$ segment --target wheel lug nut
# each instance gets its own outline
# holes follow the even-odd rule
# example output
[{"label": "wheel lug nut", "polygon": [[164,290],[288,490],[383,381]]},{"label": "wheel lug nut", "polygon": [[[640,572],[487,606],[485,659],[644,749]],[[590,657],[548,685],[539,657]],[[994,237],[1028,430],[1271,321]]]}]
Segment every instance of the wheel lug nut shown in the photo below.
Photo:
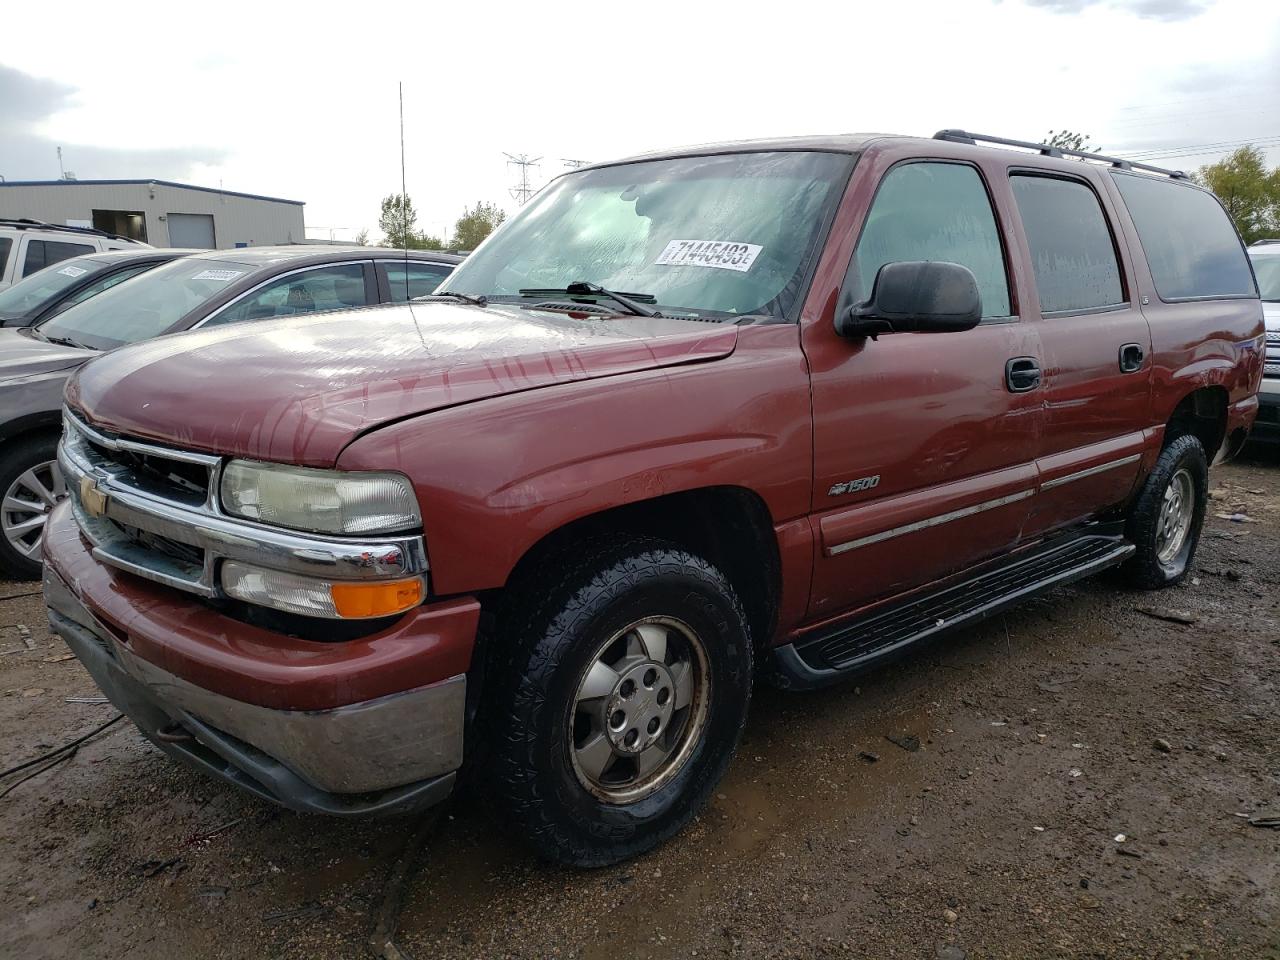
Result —
[{"label": "wheel lug nut", "polygon": [[643,682],[646,687],[652,687],[656,681],[657,677],[657,671],[651,668],[646,671],[643,678]]},{"label": "wheel lug nut", "polygon": [[665,706],[670,697],[670,693],[669,688],[663,687],[657,692],[656,701],[659,706]]},{"label": "wheel lug nut", "polygon": [[626,717],[624,712],[620,710],[615,710],[610,718],[610,725],[614,730],[619,730],[626,724]]},{"label": "wheel lug nut", "polygon": [[624,739],[624,742],[627,747],[634,747],[638,741],[639,737],[638,730],[632,729],[628,731]]},{"label": "wheel lug nut", "polygon": [[647,726],[647,730],[650,735],[656,734],[660,726],[660,722],[657,717],[650,719],[650,720]]},{"label": "wheel lug nut", "polygon": [[620,695],[624,698],[629,698],[634,693],[635,687],[635,683],[631,680],[627,678],[622,684],[619,690]]}]

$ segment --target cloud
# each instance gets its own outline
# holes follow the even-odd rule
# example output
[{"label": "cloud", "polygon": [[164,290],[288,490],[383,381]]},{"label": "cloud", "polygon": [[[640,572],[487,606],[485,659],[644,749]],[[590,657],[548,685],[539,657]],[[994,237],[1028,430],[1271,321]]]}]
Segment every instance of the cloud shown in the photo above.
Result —
[{"label": "cloud", "polygon": [[[76,89],[63,83],[26,74],[0,63],[0,174],[9,180],[56,179],[59,175],[56,147],[63,146],[64,165],[82,179],[134,178],[185,179],[195,166],[222,162],[228,154],[224,149],[201,147],[137,148],[87,145],[64,141],[55,141],[40,131],[41,125],[49,118],[76,105]],[[122,128],[119,139],[128,140],[129,131]]]},{"label": "cloud", "polygon": [[1101,6],[1130,13],[1140,18],[1169,22],[1191,19],[1207,11],[1211,5],[1211,0],[1023,0],[1027,5],[1063,14],[1078,14],[1092,7]]}]

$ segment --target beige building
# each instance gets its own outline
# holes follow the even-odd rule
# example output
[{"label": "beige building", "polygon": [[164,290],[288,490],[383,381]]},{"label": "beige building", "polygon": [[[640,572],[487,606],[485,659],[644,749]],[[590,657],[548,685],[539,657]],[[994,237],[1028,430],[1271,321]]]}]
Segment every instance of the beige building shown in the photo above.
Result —
[{"label": "beige building", "polygon": [[305,242],[303,202],[201,187],[161,180],[62,180],[0,182],[0,219],[29,218],[62,225],[91,227],[163,247],[226,248]]}]

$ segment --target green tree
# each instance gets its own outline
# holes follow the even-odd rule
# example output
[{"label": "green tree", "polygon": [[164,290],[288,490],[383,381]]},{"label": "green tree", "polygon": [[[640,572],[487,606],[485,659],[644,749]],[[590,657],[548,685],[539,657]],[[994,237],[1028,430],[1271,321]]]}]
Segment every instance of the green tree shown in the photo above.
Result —
[{"label": "green tree", "polygon": [[368,245],[368,240],[369,232],[368,228],[363,228],[355,234],[354,241],[355,245],[364,246]]},{"label": "green tree", "polygon": [[1220,199],[1246,243],[1252,243],[1260,239],[1280,233],[1280,166],[1268,171],[1262,151],[1251,145],[1239,149],[1217,163],[1201,167],[1194,177],[1196,182],[1212,191]]},{"label": "green tree", "polygon": [[505,213],[495,205],[484,201],[478,201],[474,207],[465,209],[463,215],[457,220],[451,247],[460,250],[473,250],[499,225],[505,220]]},{"label": "green tree", "polygon": [[444,250],[445,246],[443,239],[425,234],[415,228],[417,214],[412,201],[407,195],[391,194],[382,199],[379,227],[384,236],[384,246],[406,249]]},{"label": "green tree", "polygon": [[384,246],[399,248],[416,247],[411,241],[416,237],[415,225],[417,217],[411,198],[403,194],[393,194],[383,197],[378,225],[384,236]]},{"label": "green tree", "polygon": [[1064,129],[1059,131],[1049,130],[1044,143],[1050,146],[1078,151],[1098,153],[1101,148],[1092,146],[1089,135]]}]

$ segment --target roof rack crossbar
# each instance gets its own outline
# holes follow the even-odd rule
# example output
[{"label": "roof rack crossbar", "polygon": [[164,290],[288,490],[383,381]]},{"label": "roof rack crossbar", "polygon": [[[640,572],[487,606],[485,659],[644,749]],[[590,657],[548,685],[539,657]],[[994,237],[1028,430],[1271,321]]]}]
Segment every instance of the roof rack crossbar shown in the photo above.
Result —
[{"label": "roof rack crossbar", "polygon": [[49,230],[61,232],[66,232],[103,237],[131,243],[140,242],[125,236],[89,227],[81,227],[55,224],[30,218],[8,218],[0,217],[0,226],[10,227],[21,230]]},{"label": "roof rack crossbar", "polygon": [[1059,158],[1069,156],[1108,163],[1115,168],[1123,170],[1139,170],[1163,175],[1175,179],[1190,179],[1187,173],[1097,153],[1026,141],[974,133],[956,129],[946,129],[937,132],[933,139],[973,145],[985,143],[1022,148],[1036,151],[1044,156]]}]

